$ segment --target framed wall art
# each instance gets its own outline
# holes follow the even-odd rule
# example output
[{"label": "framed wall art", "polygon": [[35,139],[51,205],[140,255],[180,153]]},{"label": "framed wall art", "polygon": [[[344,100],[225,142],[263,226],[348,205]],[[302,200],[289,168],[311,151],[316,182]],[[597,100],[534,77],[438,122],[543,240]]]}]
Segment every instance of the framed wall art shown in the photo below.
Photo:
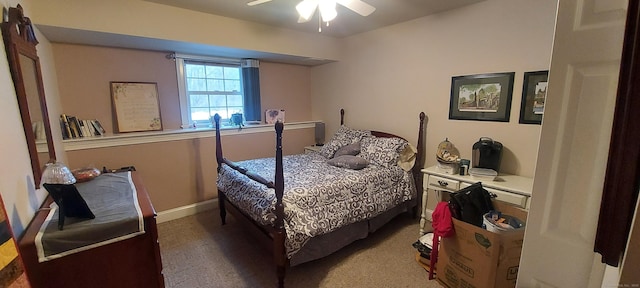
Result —
[{"label": "framed wall art", "polygon": [[283,123],[284,123],[285,117],[285,110],[283,109],[267,109],[265,112],[265,122],[268,124],[274,124],[279,121]]},{"label": "framed wall art", "polygon": [[520,113],[519,123],[524,124],[541,124],[544,111],[544,106],[547,92],[548,78],[548,71],[544,71],[526,72],[525,71],[524,76],[522,99]]},{"label": "framed wall art", "polygon": [[159,100],[157,88],[157,83],[133,82],[111,82],[112,103],[115,116],[116,127],[119,133],[126,132],[151,131],[162,130],[162,123],[160,113]]},{"label": "framed wall art", "polygon": [[460,76],[452,77],[451,93],[449,115],[449,119],[509,122],[511,101],[513,89],[513,84],[515,72],[506,72],[504,73],[495,73]]}]

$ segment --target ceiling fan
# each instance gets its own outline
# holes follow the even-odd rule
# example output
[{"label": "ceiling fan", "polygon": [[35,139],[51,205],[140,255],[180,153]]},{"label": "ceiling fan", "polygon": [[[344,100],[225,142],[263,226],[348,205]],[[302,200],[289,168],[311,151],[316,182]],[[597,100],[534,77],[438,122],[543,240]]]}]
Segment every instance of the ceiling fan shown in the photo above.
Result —
[{"label": "ceiling fan", "polygon": [[[336,4],[339,4],[363,16],[367,16],[374,12],[376,8],[360,0],[303,0],[298,4],[296,6],[296,10],[298,11],[299,15],[298,23],[308,22],[318,8],[320,11],[321,20],[327,23],[332,20],[337,16],[336,8]],[[249,6],[253,6],[272,1],[273,0],[255,0],[246,4]]]}]

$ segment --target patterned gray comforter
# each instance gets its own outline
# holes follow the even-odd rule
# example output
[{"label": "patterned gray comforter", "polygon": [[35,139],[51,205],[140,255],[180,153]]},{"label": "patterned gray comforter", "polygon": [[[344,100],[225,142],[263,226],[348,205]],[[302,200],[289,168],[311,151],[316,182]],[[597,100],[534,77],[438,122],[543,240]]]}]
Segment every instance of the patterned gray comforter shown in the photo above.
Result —
[{"label": "patterned gray comforter", "polygon": [[[326,165],[326,158],[316,153],[283,156],[284,183],[285,189],[283,198],[285,217],[284,223],[287,234],[285,244],[289,259],[312,237],[328,233],[346,225],[374,217],[391,208],[408,200],[415,198],[416,190],[412,175],[397,166],[387,168],[371,165],[361,170],[353,170]],[[252,180],[224,164],[218,176],[218,186],[225,194],[229,200],[260,224],[269,225],[276,219],[273,210],[276,201],[274,191]],[[275,181],[275,158],[264,158],[236,162],[241,166],[263,177],[269,181]]]}]

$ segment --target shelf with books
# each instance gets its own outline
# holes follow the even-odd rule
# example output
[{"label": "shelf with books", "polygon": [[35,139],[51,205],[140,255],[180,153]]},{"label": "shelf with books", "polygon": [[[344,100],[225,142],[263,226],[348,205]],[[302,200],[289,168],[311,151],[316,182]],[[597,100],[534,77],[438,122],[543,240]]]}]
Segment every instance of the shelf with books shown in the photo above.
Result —
[{"label": "shelf with books", "polygon": [[[114,134],[106,133],[100,136],[77,138],[64,139],[63,144],[65,151],[70,151],[110,147],[170,141],[215,137],[215,129],[211,128],[187,128],[183,129],[157,131],[137,132]],[[231,128],[221,130],[221,136],[229,135],[273,132],[273,125],[272,124],[260,125],[246,126],[243,129]],[[315,123],[320,121],[309,121],[305,122],[293,122],[285,124],[285,130],[304,129],[315,128]]]},{"label": "shelf with books", "polygon": [[101,124],[98,119],[80,119],[75,116],[66,115],[61,113],[60,120],[61,131],[63,139],[70,139],[100,136],[107,134],[105,130]]}]

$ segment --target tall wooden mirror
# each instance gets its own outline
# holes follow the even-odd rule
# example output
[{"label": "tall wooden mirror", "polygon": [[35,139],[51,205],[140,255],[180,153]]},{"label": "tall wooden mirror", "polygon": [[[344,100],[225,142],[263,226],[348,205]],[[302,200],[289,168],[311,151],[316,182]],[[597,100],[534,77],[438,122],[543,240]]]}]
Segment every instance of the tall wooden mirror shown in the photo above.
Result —
[{"label": "tall wooden mirror", "polygon": [[[37,41],[29,18],[24,16],[22,7],[18,4],[16,8],[12,7],[8,10],[8,20],[3,22],[1,27],[8,61],[15,88],[27,143],[36,187],[39,187],[42,169],[45,163],[56,159],[54,146],[45,97],[40,64],[36,49]],[[38,149],[45,152],[38,153]]]}]

